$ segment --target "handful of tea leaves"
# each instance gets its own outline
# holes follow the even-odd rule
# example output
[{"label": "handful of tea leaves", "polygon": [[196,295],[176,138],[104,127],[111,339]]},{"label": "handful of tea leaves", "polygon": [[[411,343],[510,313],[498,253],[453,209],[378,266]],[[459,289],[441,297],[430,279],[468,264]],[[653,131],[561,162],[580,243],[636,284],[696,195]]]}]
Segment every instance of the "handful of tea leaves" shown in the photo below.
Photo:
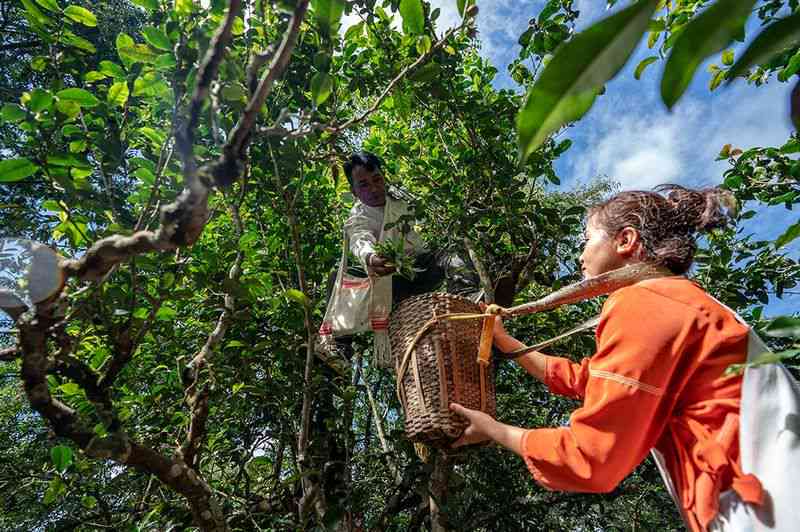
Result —
[{"label": "handful of tea leaves", "polygon": [[416,258],[414,254],[406,252],[403,238],[389,239],[375,243],[375,253],[387,260],[386,266],[395,268],[396,273],[404,277],[410,281],[413,281],[418,273],[424,271],[424,268],[419,268],[415,267],[415,262]]}]

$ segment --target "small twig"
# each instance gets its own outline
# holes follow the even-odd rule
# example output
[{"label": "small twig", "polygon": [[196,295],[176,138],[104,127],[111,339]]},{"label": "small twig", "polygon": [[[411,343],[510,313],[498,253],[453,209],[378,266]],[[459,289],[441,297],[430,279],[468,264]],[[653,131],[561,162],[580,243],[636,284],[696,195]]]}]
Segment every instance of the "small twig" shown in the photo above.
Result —
[{"label": "small twig", "polygon": [[6,348],[0,349],[0,361],[11,361],[16,360],[21,354],[21,353],[16,346]]},{"label": "small twig", "polygon": [[450,37],[470,23],[471,18],[465,17],[460,25],[454,28],[449,29],[428,51],[411,64],[405,67],[389,84],[371,106],[360,114],[341,124],[336,126],[329,126],[326,130],[335,134],[347,129],[361,122],[378,109],[387,96],[391,93],[395,86],[429,60],[434,53],[444,46]]},{"label": "small twig", "polygon": [[485,297],[484,301],[487,303],[493,303],[495,298],[495,293],[493,281],[487,269],[479,255],[477,253],[473,242],[468,237],[464,237],[464,242],[465,246],[478,274],[485,293]]}]

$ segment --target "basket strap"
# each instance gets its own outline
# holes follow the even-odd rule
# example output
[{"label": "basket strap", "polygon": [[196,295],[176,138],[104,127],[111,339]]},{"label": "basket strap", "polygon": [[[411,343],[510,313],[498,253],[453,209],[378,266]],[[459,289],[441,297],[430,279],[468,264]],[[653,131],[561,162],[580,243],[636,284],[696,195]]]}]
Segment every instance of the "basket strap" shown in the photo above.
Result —
[{"label": "basket strap", "polygon": [[501,359],[514,360],[533,351],[537,351],[558,341],[589,329],[596,327],[600,321],[600,316],[598,315],[565,332],[542,342],[536,344],[505,353],[500,352],[495,354],[494,356]]}]

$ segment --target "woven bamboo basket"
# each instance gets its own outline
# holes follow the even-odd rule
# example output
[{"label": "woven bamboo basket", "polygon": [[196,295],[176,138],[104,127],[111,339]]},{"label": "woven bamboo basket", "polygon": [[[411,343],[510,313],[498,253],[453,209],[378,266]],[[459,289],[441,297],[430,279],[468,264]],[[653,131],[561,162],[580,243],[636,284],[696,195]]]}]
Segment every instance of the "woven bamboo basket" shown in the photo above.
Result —
[{"label": "woven bamboo basket", "polygon": [[494,376],[492,365],[483,366],[476,363],[482,326],[482,319],[440,319],[431,324],[432,318],[457,313],[481,314],[479,306],[468,299],[444,293],[429,293],[407,299],[392,314],[389,324],[389,331],[396,371],[398,395],[404,410],[406,435],[411,441],[421,442],[437,447],[447,447],[461,435],[468,424],[464,419],[449,410],[449,404],[454,401],[470,409],[478,409],[495,417],[496,407]]}]

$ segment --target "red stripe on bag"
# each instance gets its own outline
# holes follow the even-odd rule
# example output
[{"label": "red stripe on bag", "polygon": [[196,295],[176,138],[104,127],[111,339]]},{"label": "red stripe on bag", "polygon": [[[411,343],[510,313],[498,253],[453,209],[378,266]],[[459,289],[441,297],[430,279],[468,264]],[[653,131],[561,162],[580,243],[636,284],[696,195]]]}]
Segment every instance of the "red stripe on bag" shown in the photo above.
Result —
[{"label": "red stripe on bag", "polygon": [[332,328],[332,324],[330,323],[323,323],[320,328],[319,330],[319,334],[324,336],[327,335],[331,335],[333,331]]},{"label": "red stripe on bag", "polygon": [[357,288],[367,288],[370,286],[370,282],[368,279],[364,281],[354,281],[342,280],[342,288],[356,289]]},{"label": "red stripe on bag", "polygon": [[388,329],[388,325],[389,321],[387,318],[376,318],[371,320],[371,328],[374,330],[384,330]]}]

